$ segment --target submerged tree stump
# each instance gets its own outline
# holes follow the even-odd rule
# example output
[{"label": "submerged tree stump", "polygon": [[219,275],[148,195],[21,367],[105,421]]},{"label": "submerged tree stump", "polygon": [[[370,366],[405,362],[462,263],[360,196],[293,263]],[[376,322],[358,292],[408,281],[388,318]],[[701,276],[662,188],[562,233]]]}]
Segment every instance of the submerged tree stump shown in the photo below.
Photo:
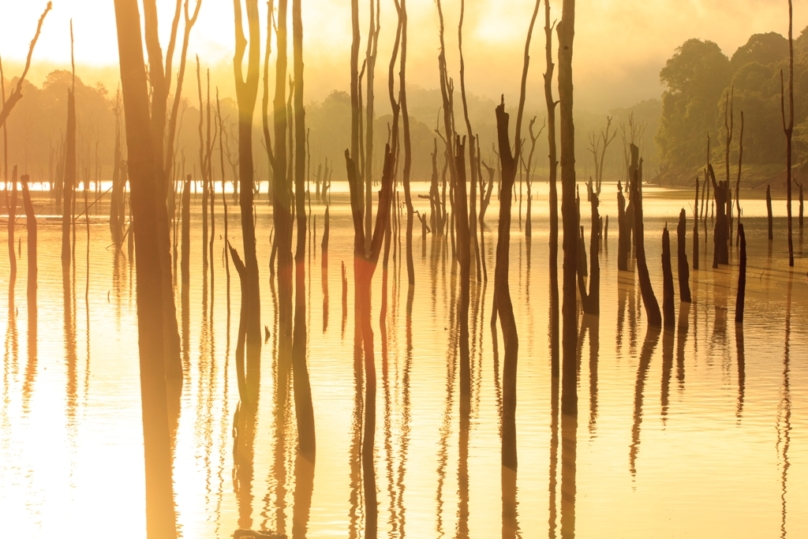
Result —
[{"label": "submerged tree stump", "polygon": [[740,264],[739,271],[738,288],[736,300],[736,307],[735,320],[737,324],[743,324],[744,314],[745,292],[746,281],[747,259],[746,241],[743,224],[739,223],[738,228],[738,232],[740,239]]},{"label": "submerged tree stump", "polygon": [[634,212],[634,239],[637,270],[643,303],[645,308],[649,326],[658,327],[662,326],[662,318],[658,302],[653,290],[647,265],[644,244],[644,230],[642,200],[642,162],[639,158],[639,148],[632,144],[630,148],[631,154],[631,202]]},{"label": "submerged tree stump", "polygon": [[694,216],[693,239],[693,270],[699,270],[699,231],[698,227],[699,223],[699,180],[696,176],[696,186],[695,199]]},{"label": "submerged tree stump", "polygon": [[767,213],[768,223],[768,238],[770,241],[773,240],[773,223],[772,202],[770,189],[770,185],[767,185],[766,196]]},{"label": "submerged tree stump", "polygon": [[663,305],[664,327],[670,329],[675,327],[674,288],[671,261],[671,254],[669,232],[668,233],[667,223],[663,231],[662,242],[662,257],[663,279]]},{"label": "submerged tree stump", "polygon": [[630,231],[628,225],[628,220],[626,212],[626,203],[623,191],[622,184],[618,181],[618,269],[621,271],[628,271],[628,259],[630,248]]},{"label": "submerged tree stump", "polygon": [[689,266],[686,253],[686,213],[683,208],[680,213],[677,229],[678,253],[678,273],[680,296],[681,302],[689,303],[692,301],[689,283]]}]

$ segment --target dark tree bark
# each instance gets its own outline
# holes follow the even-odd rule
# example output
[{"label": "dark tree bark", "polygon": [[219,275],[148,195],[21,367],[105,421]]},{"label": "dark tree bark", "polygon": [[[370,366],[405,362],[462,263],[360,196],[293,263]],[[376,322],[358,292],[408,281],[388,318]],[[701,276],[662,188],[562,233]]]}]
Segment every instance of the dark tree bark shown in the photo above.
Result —
[{"label": "dark tree bark", "polygon": [[134,219],[137,275],[138,335],[146,476],[147,533],[149,537],[176,538],[171,455],[171,442],[168,421],[164,335],[165,318],[162,278],[162,272],[171,268],[162,262],[168,258],[168,252],[162,257],[159,251],[169,246],[160,240],[159,211],[165,209],[158,180],[158,162],[154,159],[147,87],[138,4],[136,0],[115,0],[120,70],[125,109],[129,173],[131,180],[131,200]]},{"label": "dark tree bark", "polygon": [[626,211],[626,205],[621,182],[618,182],[618,192],[617,196],[618,200],[618,269],[622,271],[628,271],[628,261],[630,249],[630,231],[628,225],[628,219]]},{"label": "dark tree bark", "polygon": [[699,223],[699,180],[696,176],[696,192],[694,212],[693,242],[693,270],[699,270],[699,231],[698,227]]},{"label": "dark tree bark", "polygon": [[306,320],[305,271],[306,229],[307,223],[305,205],[306,139],[305,114],[303,102],[304,94],[303,29],[301,10],[301,0],[293,0],[292,8],[293,16],[294,69],[295,83],[294,101],[295,121],[295,179],[297,226],[297,245],[295,258],[296,274],[295,299],[295,322],[292,354],[293,362],[293,377],[298,434],[299,450],[302,455],[313,462],[316,450],[314,415],[308,369],[306,363],[307,331]]},{"label": "dark tree bark", "polygon": [[773,223],[772,202],[770,189],[770,185],[767,185],[766,196],[767,215],[768,227],[768,238],[770,241],[773,240]]},{"label": "dark tree bark", "polygon": [[803,190],[803,184],[798,184],[799,192],[799,205],[798,224],[800,229],[804,228],[803,227],[804,203]]},{"label": "dark tree bark", "polygon": [[692,301],[689,283],[689,268],[686,251],[686,214],[683,208],[680,213],[677,229],[677,237],[678,249],[677,253],[678,265],[678,274],[680,298],[682,302],[689,303]]},{"label": "dark tree bark", "polygon": [[[414,285],[414,267],[412,247],[414,210],[412,202],[410,183],[412,155],[410,127],[406,89],[406,66],[408,50],[408,20],[406,0],[401,0],[399,14],[401,29],[401,53],[400,76],[400,101],[403,129],[404,160],[403,171],[403,183],[407,215],[406,234],[406,259],[409,285]],[[433,185],[436,189],[436,180],[435,173],[433,170]],[[433,220],[435,217],[435,213],[433,208]]]},{"label": "dark tree bark", "polygon": [[715,199],[716,217],[714,228],[714,245],[713,268],[717,268],[719,264],[727,265],[729,261],[728,245],[730,235],[728,219],[726,212],[727,203],[731,199],[729,194],[728,181],[716,182],[715,175],[712,166],[708,164],[708,171],[712,185]]},{"label": "dark tree bark", "polygon": [[562,19],[558,26],[559,52],[559,66],[560,126],[562,190],[563,248],[564,252],[563,273],[562,316],[563,321],[562,336],[562,354],[563,370],[562,393],[562,416],[577,418],[576,355],[577,325],[576,274],[578,232],[575,198],[576,187],[572,65],[575,16],[575,0],[563,0]]},{"label": "dark tree bark", "polygon": [[746,285],[747,256],[746,241],[743,224],[739,223],[738,230],[740,238],[740,258],[738,286],[736,301],[736,307],[735,318],[736,324],[743,324],[744,316],[745,289]]},{"label": "dark tree bark", "polygon": [[639,149],[632,144],[631,149],[632,164],[631,169],[632,178],[631,187],[631,196],[634,213],[634,238],[637,269],[642,298],[646,313],[649,327],[662,327],[662,318],[658,302],[652,288],[646,260],[644,244],[644,230],[642,200],[642,161],[638,161]]},{"label": "dark tree bark", "polygon": [[[600,269],[598,256],[599,248],[599,236],[596,223],[600,220],[598,209],[599,203],[599,196],[592,189],[592,185],[588,186],[591,211],[590,252],[589,291],[587,292],[584,277],[586,275],[579,271],[577,280],[583,308],[584,312],[589,315],[595,316],[599,316],[600,308]],[[580,250],[582,255],[585,257],[585,251],[582,244]]]},{"label": "dark tree bark", "polygon": [[662,243],[662,257],[663,279],[663,302],[664,328],[669,329],[675,328],[676,323],[674,301],[674,287],[671,260],[671,256],[670,239],[667,224],[663,230]]},{"label": "dark tree bark", "polygon": [[[262,344],[260,318],[260,289],[255,237],[253,203],[254,173],[252,142],[253,115],[256,102],[259,79],[260,47],[260,35],[257,0],[246,0],[246,11],[249,33],[249,47],[246,79],[244,78],[242,65],[248,42],[244,35],[243,29],[241,0],[234,0],[236,51],[234,61],[234,71],[239,114],[239,165],[240,203],[244,256],[245,274],[242,284],[244,308],[242,310],[244,335],[246,340],[246,366],[247,394],[242,396],[242,400],[257,403],[260,378],[260,352]],[[285,18],[281,24],[279,11],[279,26],[285,23]]]},{"label": "dark tree bark", "polygon": [[780,74],[781,84],[781,107],[783,128],[786,138],[786,179],[787,201],[787,225],[789,260],[789,266],[794,268],[794,255],[792,221],[792,143],[794,123],[794,63],[793,40],[793,9],[792,0],[788,0],[789,10],[789,74],[788,97],[788,120],[787,118],[785,100],[786,102],[782,69]]},{"label": "dark tree bark", "polygon": [[[742,109],[740,115],[741,120],[739,144],[739,150],[738,171],[736,181],[735,196],[735,200],[738,223],[740,224],[741,220],[740,191],[740,185],[743,161],[743,149],[744,127],[744,113]],[[737,234],[738,242],[740,241],[740,233]]]},{"label": "dark tree bark", "polygon": [[181,270],[183,290],[189,287],[190,279],[190,227],[191,175],[187,175],[183,187],[181,203],[181,214],[182,218],[181,231]]}]

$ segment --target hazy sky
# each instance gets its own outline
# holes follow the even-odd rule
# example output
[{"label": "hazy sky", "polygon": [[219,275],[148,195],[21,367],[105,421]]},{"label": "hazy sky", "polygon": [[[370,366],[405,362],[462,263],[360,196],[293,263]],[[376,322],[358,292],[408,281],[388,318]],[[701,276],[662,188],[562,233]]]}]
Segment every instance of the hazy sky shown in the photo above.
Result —
[{"label": "hazy sky", "polygon": [[[577,103],[581,107],[595,109],[630,105],[638,100],[659,95],[658,71],[677,46],[690,37],[712,39],[729,55],[753,33],[772,31],[787,33],[787,0],[578,0],[574,65]],[[507,99],[515,99],[527,27],[534,4],[532,0],[467,0],[465,43],[468,91],[493,97],[505,91]],[[76,62],[84,67],[84,80],[102,79],[108,85],[114,85],[117,54],[113,0],[56,0],[47,21],[33,60],[40,65],[32,73],[32,81],[38,84],[49,69],[69,62],[69,19],[74,18]],[[348,89],[350,38],[350,0],[303,0],[308,99],[320,99],[334,88]],[[203,64],[212,65],[225,94],[232,85],[229,63],[233,53],[233,4],[228,0],[204,0],[198,24],[193,30],[190,54],[200,54]],[[409,0],[410,38],[410,83],[427,88],[437,87],[438,16],[434,0]],[[0,0],[3,15],[0,19],[0,48],[10,77],[18,74],[14,64],[24,59],[38,17],[47,2],[43,0]],[[394,27],[392,0],[382,0],[382,25],[378,66],[379,76],[385,76]],[[450,72],[457,73],[456,42],[459,0],[444,0]],[[531,90],[539,91],[544,67],[543,3],[532,52]],[[159,0],[162,34],[168,32],[174,4],[173,0]],[[795,35],[808,24],[808,7],[795,4]],[[552,1],[553,18],[560,18],[560,0]],[[367,32],[367,15],[363,12],[361,24],[363,37]],[[262,18],[267,4],[261,0]]]}]

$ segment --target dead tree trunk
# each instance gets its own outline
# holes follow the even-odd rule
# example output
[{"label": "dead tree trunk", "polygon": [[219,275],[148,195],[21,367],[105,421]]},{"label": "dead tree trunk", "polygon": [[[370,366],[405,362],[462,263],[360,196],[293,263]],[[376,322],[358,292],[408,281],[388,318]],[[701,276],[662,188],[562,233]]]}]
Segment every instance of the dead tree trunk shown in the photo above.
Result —
[{"label": "dead tree trunk", "polygon": [[631,169],[632,174],[631,191],[631,196],[634,212],[634,238],[637,269],[642,298],[646,313],[649,327],[662,327],[662,318],[658,302],[654,293],[649,274],[646,260],[644,244],[644,230],[642,200],[642,160],[638,161],[639,148],[632,144],[631,149],[632,164]]},{"label": "dead tree trunk", "polygon": [[171,443],[168,420],[164,334],[165,319],[162,272],[166,270],[170,271],[159,251],[168,245],[160,240],[159,207],[165,208],[157,173],[159,163],[154,160],[148,95],[138,2],[134,0],[115,0],[119,58],[125,112],[132,209],[134,219],[136,248],[138,325],[146,484],[147,535],[151,537],[176,538],[176,530],[173,491]]},{"label": "dead tree trunk", "polygon": [[663,279],[663,304],[664,326],[667,329],[674,329],[676,322],[675,317],[673,276],[672,272],[670,240],[667,224],[663,230],[662,243],[662,257]]},{"label": "dead tree trunk", "polygon": [[[76,127],[75,104],[75,74],[73,70],[73,81],[67,95],[67,120],[64,179],[63,194],[62,234],[62,246],[61,257],[63,268],[69,267],[72,259],[72,251],[70,242],[73,220],[73,199],[75,190],[77,169],[76,160]],[[71,60],[72,62],[73,41],[72,26],[71,22]]]},{"label": "dead tree trunk", "polygon": [[[743,148],[744,126],[744,113],[742,109],[740,115],[741,120],[739,144],[739,153],[738,170],[736,182],[735,196],[735,200],[738,223],[740,224],[741,220],[740,193],[740,185],[743,161]],[[740,232],[738,232],[738,243],[740,240]]]},{"label": "dead tree trunk", "polygon": [[[39,20],[36,32],[30,44],[25,66],[22,75],[18,78],[16,86],[6,100],[5,95],[5,90],[3,90],[3,97],[2,108],[0,108],[0,127],[5,127],[5,123],[12,110],[22,97],[22,87],[30,67],[33,52],[41,32],[42,26],[48,13],[52,8],[52,2],[49,1],[44,11]],[[6,168],[5,180],[7,181],[7,163]],[[0,76],[0,80],[2,80],[3,76]]]},{"label": "dead tree trunk", "polygon": [[773,225],[772,202],[770,189],[770,185],[767,185],[766,196],[767,213],[768,227],[768,238],[771,242],[773,239]]},{"label": "dead tree trunk", "polygon": [[572,66],[575,13],[575,0],[563,0],[562,19],[558,26],[559,52],[559,95],[560,99],[562,192],[563,246],[564,253],[563,272],[562,317],[563,321],[562,334],[562,363],[563,371],[562,394],[562,415],[577,419],[577,360],[576,356],[577,340],[577,309],[576,286],[577,240],[578,235],[576,214],[575,195],[576,188]]},{"label": "dead tree trunk", "polygon": [[738,286],[736,301],[736,309],[735,318],[736,324],[743,324],[744,316],[745,289],[746,283],[747,258],[746,241],[743,225],[744,224],[739,223],[738,232],[740,239],[740,260]]},{"label": "dead tree trunk", "polygon": [[677,233],[678,251],[677,255],[678,261],[678,273],[680,296],[681,302],[689,303],[692,301],[689,283],[689,267],[686,252],[686,214],[683,208],[680,213],[677,229]]},{"label": "dead tree trunk", "polygon": [[191,175],[187,175],[183,187],[181,205],[182,224],[181,225],[181,270],[183,290],[189,287],[190,279],[190,227]]},{"label": "dead tree trunk", "polygon": [[[410,181],[412,156],[410,127],[406,89],[406,65],[408,49],[408,21],[406,0],[401,0],[400,10],[401,38],[400,90],[400,102],[403,126],[404,161],[403,170],[403,183],[407,215],[406,234],[406,258],[408,277],[408,282],[411,286],[415,284],[414,272],[413,252],[412,248],[414,208],[412,202]],[[433,161],[433,174],[432,185],[436,190],[436,174]],[[429,196],[432,203],[432,189]],[[435,215],[433,207],[433,220]]]},{"label": "dead tree trunk", "polygon": [[[37,241],[37,221],[28,186],[30,179],[28,175],[24,175],[21,180],[23,193],[23,202],[26,218],[28,259],[27,280],[27,294],[29,313],[29,321],[33,320],[33,325],[36,325],[37,286],[38,272]],[[33,312],[33,319],[31,317]]]},{"label": "dead tree trunk", "polygon": [[699,223],[699,180],[696,176],[696,191],[694,211],[693,243],[693,270],[699,270],[699,231],[698,227]]},{"label": "dead tree trunk", "polygon": [[803,229],[804,202],[803,193],[803,184],[798,184],[799,192],[799,205],[798,224],[800,229]]},{"label": "dead tree trunk", "polygon": [[729,230],[728,217],[726,213],[726,209],[729,198],[728,185],[728,181],[716,182],[715,175],[712,166],[708,164],[708,171],[712,185],[715,199],[716,217],[714,228],[714,245],[713,268],[717,268],[719,264],[725,265],[729,263],[728,242],[729,244]]},{"label": "dead tree trunk", "polygon": [[[600,271],[598,255],[599,249],[599,237],[597,225],[600,219],[598,210],[599,202],[599,197],[590,184],[588,187],[591,210],[590,251],[589,292],[587,293],[584,272],[578,271],[578,287],[584,312],[590,315],[599,316],[600,298],[599,299],[600,285]],[[580,255],[586,256],[583,244],[579,245]]]},{"label": "dead tree trunk", "polygon": [[630,247],[630,232],[628,226],[628,218],[626,213],[625,202],[622,186],[620,181],[618,181],[618,192],[617,196],[618,200],[618,269],[622,271],[628,271],[628,262]]},{"label": "dead tree trunk", "polygon": [[[246,340],[246,367],[247,395],[242,395],[242,399],[251,403],[257,403],[260,378],[260,351],[262,345],[260,319],[260,289],[255,237],[253,203],[254,181],[254,170],[252,148],[253,115],[257,96],[259,77],[260,49],[260,36],[257,0],[246,0],[246,13],[249,31],[249,48],[246,81],[243,75],[242,63],[248,46],[243,30],[241,0],[234,0],[236,48],[234,66],[236,89],[239,113],[239,161],[240,205],[244,255],[245,274],[242,284],[244,307],[242,311],[244,336]],[[281,22],[279,11],[279,26],[286,21]]]},{"label": "dead tree trunk", "polygon": [[783,129],[786,137],[786,180],[787,202],[787,226],[789,258],[789,266],[794,268],[794,255],[792,221],[792,143],[794,123],[794,63],[793,40],[793,11],[792,0],[789,0],[789,76],[788,99],[788,120],[786,115],[785,92],[782,69],[780,74],[781,84],[781,108]]},{"label": "dead tree trunk", "polygon": [[[11,199],[7,207],[8,218],[7,222],[8,242],[8,248],[10,269],[9,280],[12,289],[16,280],[17,268],[17,264],[15,248],[15,230],[18,192],[17,187],[17,167],[14,165],[12,177],[12,192]],[[8,197],[7,191],[5,196]]]},{"label": "dead tree trunk", "polygon": [[560,376],[560,366],[558,362],[559,340],[560,336],[558,284],[558,188],[557,184],[558,170],[558,154],[556,146],[556,102],[553,96],[553,73],[555,69],[553,62],[553,30],[550,21],[550,2],[544,2],[544,48],[545,60],[544,83],[544,101],[547,108],[547,134],[550,193],[550,337],[551,349],[555,351],[552,358],[551,370],[554,381]]},{"label": "dead tree trunk", "polygon": [[313,462],[316,448],[314,416],[308,370],[306,363],[307,331],[306,320],[305,271],[306,233],[307,223],[305,207],[306,139],[305,112],[303,102],[304,94],[303,27],[301,9],[301,0],[293,0],[292,6],[293,24],[294,66],[295,88],[294,92],[295,134],[295,179],[297,226],[297,243],[295,259],[296,272],[295,301],[295,321],[292,353],[294,393],[298,432],[299,452]]}]

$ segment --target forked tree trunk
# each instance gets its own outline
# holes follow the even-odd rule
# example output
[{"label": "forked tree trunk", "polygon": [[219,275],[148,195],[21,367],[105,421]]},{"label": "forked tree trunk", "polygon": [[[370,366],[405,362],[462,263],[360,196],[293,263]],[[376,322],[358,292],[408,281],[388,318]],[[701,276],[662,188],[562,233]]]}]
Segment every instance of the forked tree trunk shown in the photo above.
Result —
[{"label": "forked tree trunk", "polygon": [[[592,190],[592,186],[588,186],[591,211],[590,250],[589,289],[587,293],[585,279],[585,274],[579,271],[577,280],[584,313],[594,316],[599,316],[600,312],[600,269],[598,256],[599,248],[599,237],[597,225],[600,219],[598,210],[599,200],[597,193]],[[582,242],[579,246],[580,251],[579,256],[585,257],[585,251]]]},{"label": "forked tree trunk", "polygon": [[712,185],[715,199],[716,215],[714,234],[714,245],[713,268],[717,268],[719,264],[726,265],[729,263],[728,245],[729,241],[729,228],[728,217],[726,213],[726,206],[730,198],[727,181],[717,182],[715,176],[712,166],[708,164],[708,171]]}]

